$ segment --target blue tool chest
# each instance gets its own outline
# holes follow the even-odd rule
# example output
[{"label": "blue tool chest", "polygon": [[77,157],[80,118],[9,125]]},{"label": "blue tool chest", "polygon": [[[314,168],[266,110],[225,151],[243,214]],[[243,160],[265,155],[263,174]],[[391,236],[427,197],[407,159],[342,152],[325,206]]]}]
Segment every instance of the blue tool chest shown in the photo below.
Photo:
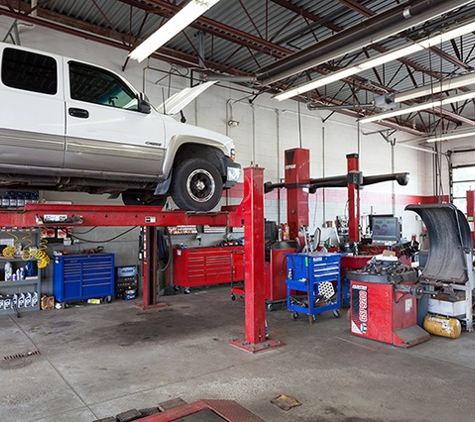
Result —
[{"label": "blue tool chest", "polygon": [[309,316],[309,322],[313,322],[315,315],[332,310],[335,317],[339,317],[340,299],[340,264],[341,254],[333,253],[329,254],[307,253],[286,254],[287,262],[287,306],[289,311],[292,311],[292,318],[296,320],[301,312]]},{"label": "blue tool chest", "polygon": [[93,254],[91,255],[73,255],[55,256],[54,261],[53,291],[56,301],[61,302],[68,302],[91,299],[92,298],[112,298],[114,294],[115,266],[115,258],[114,254]]}]

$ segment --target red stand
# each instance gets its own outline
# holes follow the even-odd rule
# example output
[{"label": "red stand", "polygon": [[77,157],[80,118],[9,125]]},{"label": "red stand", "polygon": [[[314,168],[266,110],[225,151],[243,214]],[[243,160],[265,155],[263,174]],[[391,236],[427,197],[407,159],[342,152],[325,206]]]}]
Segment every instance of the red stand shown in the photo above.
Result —
[{"label": "red stand", "polygon": [[[360,209],[360,202],[358,186],[355,184],[348,183],[348,215],[349,237],[352,240],[356,243],[359,243],[360,239],[359,231]],[[355,171],[359,171],[359,157],[357,153],[353,154],[347,154],[347,169],[348,173]]]},{"label": "red stand", "polygon": [[296,239],[299,235],[299,227],[310,225],[308,215],[309,211],[308,200],[308,193],[301,188],[301,184],[307,184],[310,180],[309,150],[300,148],[285,150],[285,182],[287,189],[287,219],[289,227],[290,239]]},{"label": "red stand", "polygon": [[234,339],[229,341],[229,344],[242,350],[252,353],[283,345],[280,341],[272,340],[266,340],[265,325],[265,298],[264,267],[265,255],[264,244],[264,217],[263,168],[250,167],[244,169],[244,197],[243,201],[245,237],[244,252],[246,257],[245,280],[245,340]]},{"label": "red stand", "polygon": [[472,236],[472,240],[475,246],[475,194],[475,190],[468,190],[470,191],[466,191],[467,207],[467,220],[469,224]]},{"label": "red stand", "polygon": [[157,301],[157,288],[156,277],[158,266],[158,255],[157,232],[157,227],[142,227],[143,234],[142,281],[142,304],[134,303],[133,306],[139,309],[144,310],[168,307],[168,305]]}]

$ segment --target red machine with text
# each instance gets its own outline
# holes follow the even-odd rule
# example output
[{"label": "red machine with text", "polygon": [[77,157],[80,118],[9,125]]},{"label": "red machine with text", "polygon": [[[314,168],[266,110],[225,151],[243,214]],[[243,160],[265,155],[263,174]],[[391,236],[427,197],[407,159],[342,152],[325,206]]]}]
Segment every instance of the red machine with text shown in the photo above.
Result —
[{"label": "red machine with text", "polygon": [[407,348],[428,340],[431,336],[417,325],[417,300],[416,296],[417,288],[416,284],[417,272],[399,261],[374,261],[361,270],[348,273],[351,280],[350,288],[351,300],[351,334],[391,344],[395,346]]}]

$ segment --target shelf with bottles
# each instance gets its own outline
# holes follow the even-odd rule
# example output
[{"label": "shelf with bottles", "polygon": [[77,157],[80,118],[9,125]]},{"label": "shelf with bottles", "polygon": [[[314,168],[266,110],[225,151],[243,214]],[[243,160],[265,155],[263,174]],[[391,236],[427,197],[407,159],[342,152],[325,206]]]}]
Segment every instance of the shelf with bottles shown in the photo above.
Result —
[{"label": "shelf with bottles", "polygon": [[10,283],[14,285],[18,283],[26,284],[38,281],[38,269],[36,261],[32,261],[14,260],[8,260],[2,259],[0,262],[0,286],[5,286],[5,283]]},{"label": "shelf with bottles", "polygon": [[0,314],[11,314],[15,313],[18,315],[24,311],[32,311],[40,309],[40,292],[41,268],[45,267],[49,259],[44,251],[45,247],[40,238],[41,230],[28,228],[2,228],[0,231]]}]

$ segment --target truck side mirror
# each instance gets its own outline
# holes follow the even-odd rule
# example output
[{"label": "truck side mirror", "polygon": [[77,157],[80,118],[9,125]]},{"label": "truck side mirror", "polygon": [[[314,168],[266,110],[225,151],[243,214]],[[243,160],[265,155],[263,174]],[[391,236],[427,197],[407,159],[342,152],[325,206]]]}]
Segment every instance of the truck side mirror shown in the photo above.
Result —
[{"label": "truck side mirror", "polygon": [[138,111],[145,114],[150,114],[151,110],[151,106],[149,102],[145,99],[145,97],[144,93],[140,92],[138,98]]}]

